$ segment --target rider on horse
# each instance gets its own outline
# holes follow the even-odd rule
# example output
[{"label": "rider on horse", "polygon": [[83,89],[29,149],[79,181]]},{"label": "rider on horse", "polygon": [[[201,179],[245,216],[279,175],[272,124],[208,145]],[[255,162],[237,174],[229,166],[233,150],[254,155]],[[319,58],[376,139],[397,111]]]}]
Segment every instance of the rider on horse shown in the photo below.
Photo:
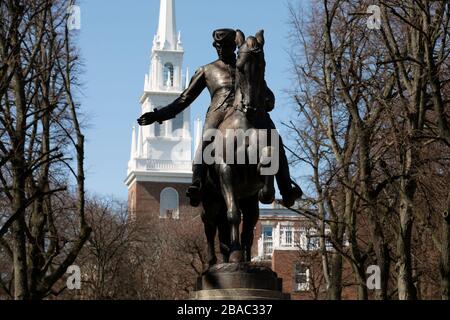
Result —
[{"label": "rider on horse", "polygon": [[[235,85],[236,59],[235,51],[236,47],[236,31],[231,29],[220,29],[213,32],[213,45],[216,49],[219,59],[207,65],[200,67],[192,78],[189,85],[177,99],[167,106],[144,114],[138,120],[139,125],[150,125],[156,121],[160,123],[173,118],[191,104],[201,93],[207,87],[211,96],[211,102],[207,112],[203,130],[204,134],[208,129],[217,129],[234,101]],[[278,186],[283,199],[283,205],[290,208],[302,194],[300,188],[292,183],[290,176],[287,158],[283,146],[279,147],[279,169],[276,176]],[[196,160],[193,166],[193,181],[187,192],[192,206],[198,206],[201,199],[201,187],[204,182],[206,171],[201,159],[204,150],[208,143],[204,138],[201,147],[196,152]],[[266,85],[265,109],[267,110],[266,117],[267,130],[276,128],[268,113],[274,108],[275,98],[271,90]],[[280,146],[283,145],[280,136]]]}]

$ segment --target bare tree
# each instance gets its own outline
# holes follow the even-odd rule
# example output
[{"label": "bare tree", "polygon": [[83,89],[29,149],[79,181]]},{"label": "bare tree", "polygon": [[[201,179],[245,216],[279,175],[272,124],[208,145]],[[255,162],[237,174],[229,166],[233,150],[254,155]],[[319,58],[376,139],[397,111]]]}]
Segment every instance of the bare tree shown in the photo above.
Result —
[{"label": "bare tree", "polygon": [[[435,139],[441,140],[447,147],[441,146],[448,151],[448,114],[444,110],[444,86],[442,69],[448,64],[449,47],[448,42],[449,7],[446,2],[422,1],[393,1],[389,3],[381,2],[383,22],[382,27],[383,38],[390,60],[385,62],[390,62],[396,70],[399,101],[402,108],[398,110],[404,119],[404,139],[400,146],[400,153],[401,176],[399,185],[400,189],[399,230],[397,241],[398,294],[400,299],[416,299],[416,292],[413,282],[411,255],[411,236],[413,228],[415,199],[419,177],[420,168],[425,161],[420,152],[425,147],[431,143],[441,143]],[[434,106],[434,115],[430,115],[430,110]],[[434,116],[437,130],[434,130],[433,118]]]},{"label": "bare tree", "polygon": [[[307,21],[291,7],[293,38],[292,64],[298,88],[292,93],[300,121],[287,124],[298,140],[298,160],[308,163],[313,170],[312,183],[314,190],[313,203],[318,209],[318,221],[326,221],[331,231],[329,238],[337,250],[352,264],[359,289],[359,298],[368,298],[365,282],[365,263],[377,263],[381,269],[381,289],[377,293],[378,298],[386,299],[395,294],[400,299],[417,299],[418,284],[435,281],[421,270],[437,270],[433,261],[425,261],[418,256],[428,244],[421,246],[416,240],[428,235],[440,256],[442,298],[448,298],[448,219],[445,219],[449,186],[448,181],[448,107],[449,58],[448,31],[449,7],[446,2],[426,1],[379,1],[382,17],[380,30],[368,30],[365,12],[370,2],[356,1],[325,0],[312,3],[312,16]],[[327,284],[339,296],[333,283],[327,258],[323,252],[324,272]],[[342,235],[349,239],[349,249],[341,247]],[[434,232],[439,227],[443,232]],[[421,223],[415,224],[417,218]]]},{"label": "bare tree", "polygon": [[194,288],[197,278],[203,271],[203,266],[205,262],[205,243],[201,220],[197,217],[188,217],[182,216],[181,220],[162,219],[150,215],[138,222],[131,220],[126,209],[126,204],[107,198],[97,198],[88,199],[86,203],[86,219],[93,228],[91,236],[79,255],[76,261],[82,272],[82,286],[80,291],[76,292],[68,291],[64,292],[64,298],[96,299],[116,299],[161,300],[186,299]]},{"label": "bare tree", "polygon": [[[365,65],[363,61],[367,54],[366,50],[370,46],[369,39],[364,39],[363,29],[354,21],[348,18],[348,13],[359,9],[357,4],[339,7],[340,2],[335,2],[330,10],[325,2],[322,7],[314,6],[311,20],[302,24],[295,11],[291,8],[296,37],[294,41],[303,52],[302,56],[293,56],[293,62],[299,84],[300,91],[295,94],[295,101],[302,115],[307,121],[297,132],[302,132],[300,140],[315,146],[314,153],[310,147],[306,153],[312,155],[310,163],[314,172],[313,176],[319,209],[322,220],[327,215],[331,232],[329,236],[335,246],[353,265],[359,286],[358,295],[361,299],[367,299],[367,290],[365,286],[365,262],[369,253],[374,247],[378,258],[383,266],[383,280],[389,268],[389,257],[379,218],[375,214],[375,203],[371,191],[372,156],[369,151],[370,146],[369,141],[382,108],[373,108],[372,103],[366,107],[365,116],[372,115],[362,119],[359,106],[365,103],[360,91],[365,84],[376,79],[363,79]],[[362,204],[371,220],[373,242],[375,246],[366,246],[363,250],[356,234],[357,212]],[[342,265],[342,255],[334,255],[334,279],[329,280],[332,297],[339,298],[341,287],[340,281]],[[344,252],[342,244],[345,232],[351,248],[348,253]],[[361,48],[352,38],[364,41]],[[289,128],[293,129],[298,126],[292,122]],[[306,130],[313,130],[314,133],[305,135]],[[384,284],[383,295],[386,296],[387,288]]]},{"label": "bare tree", "polygon": [[[2,64],[0,68],[0,145],[1,157],[0,178],[2,195],[7,202],[0,225],[0,240],[5,252],[9,252],[14,272],[7,281],[12,281],[11,295],[16,299],[41,299],[55,292],[53,287],[75,260],[82,247],[89,237],[90,231],[84,216],[84,137],[81,131],[78,116],[79,111],[74,96],[74,87],[80,63],[75,49],[69,41],[72,37],[67,28],[67,7],[74,2],[44,0],[29,2],[8,0],[1,3],[0,51]],[[74,233],[65,233],[64,228],[67,220],[76,221],[78,226]],[[75,191],[69,190],[72,184],[76,185]]]}]

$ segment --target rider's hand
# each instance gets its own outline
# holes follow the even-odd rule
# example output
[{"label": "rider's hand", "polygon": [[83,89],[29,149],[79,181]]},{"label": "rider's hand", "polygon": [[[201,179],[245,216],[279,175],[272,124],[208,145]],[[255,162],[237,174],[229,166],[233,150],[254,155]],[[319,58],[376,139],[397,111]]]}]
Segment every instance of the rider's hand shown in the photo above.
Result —
[{"label": "rider's hand", "polygon": [[157,112],[149,112],[144,114],[136,121],[140,124],[139,125],[143,126],[150,125],[157,121],[158,121],[158,119],[156,113]]}]

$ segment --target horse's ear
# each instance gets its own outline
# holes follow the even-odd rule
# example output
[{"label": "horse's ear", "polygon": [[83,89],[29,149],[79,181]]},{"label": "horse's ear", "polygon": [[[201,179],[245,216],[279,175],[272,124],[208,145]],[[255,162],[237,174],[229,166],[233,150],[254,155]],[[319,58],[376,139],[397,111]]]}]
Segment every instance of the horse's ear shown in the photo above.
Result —
[{"label": "horse's ear", "polygon": [[235,40],[238,47],[240,47],[244,44],[245,40],[245,36],[243,32],[241,30],[237,29],[236,32],[236,40]]},{"label": "horse's ear", "polygon": [[264,46],[265,42],[264,35],[264,30],[261,30],[257,32],[255,36],[258,42],[261,46]]}]

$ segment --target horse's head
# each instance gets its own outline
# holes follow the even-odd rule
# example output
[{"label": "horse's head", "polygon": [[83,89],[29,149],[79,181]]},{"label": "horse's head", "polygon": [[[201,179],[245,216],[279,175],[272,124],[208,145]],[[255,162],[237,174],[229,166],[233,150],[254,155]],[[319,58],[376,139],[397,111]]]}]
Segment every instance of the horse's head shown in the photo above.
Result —
[{"label": "horse's head", "polygon": [[241,96],[241,101],[243,109],[246,113],[250,111],[255,112],[259,110],[264,110],[265,91],[266,91],[264,78],[265,72],[265,63],[263,47],[264,47],[264,30],[257,32],[255,36],[251,36],[246,39],[242,31],[237,30],[236,38],[236,42],[239,49],[236,64],[236,90]]}]

